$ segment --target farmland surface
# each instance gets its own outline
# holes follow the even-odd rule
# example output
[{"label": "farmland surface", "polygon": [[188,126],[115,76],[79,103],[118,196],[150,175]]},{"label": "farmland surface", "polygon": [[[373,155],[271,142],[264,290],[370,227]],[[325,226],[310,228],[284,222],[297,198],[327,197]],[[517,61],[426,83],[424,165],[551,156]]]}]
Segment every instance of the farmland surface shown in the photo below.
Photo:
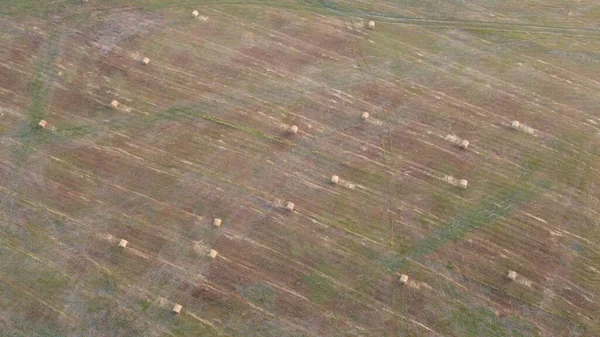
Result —
[{"label": "farmland surface", "polygon": [[[547,336],[551,337],[600,336],[600,3],[595,0],[467,0],[223,0],[215,1],[121,0],[0,0],[0,336],[431,336],[458,337]],[[470,142],[466,150],[446,139],[449,134]],[[450,183],[446,176],[469,180],[465,190]],[[184,307],[178,315],[170,312],[176,303]],[[410,278],[404,285],[398,280],[403,273]],[[514,281],[507,277],[508,270],[518,273]],[[510,128],[513,120],[527,128]]]}]

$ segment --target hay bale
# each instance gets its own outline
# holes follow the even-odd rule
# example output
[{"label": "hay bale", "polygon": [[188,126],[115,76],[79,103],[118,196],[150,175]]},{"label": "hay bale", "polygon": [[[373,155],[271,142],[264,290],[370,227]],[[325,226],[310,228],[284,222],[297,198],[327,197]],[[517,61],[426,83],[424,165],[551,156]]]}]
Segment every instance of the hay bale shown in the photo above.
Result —
[{"label": "hay bale", "polygon": [[513,281],[516,280],[517,274],[515,271],[510,270],[507,275],[508,278]]},{"label": "hay bale", "polygon": [[468,184],[468,181],[465,179],[461,179],[459,182],[459,187],[463,189],[466,189]]},{"label": "hay bale", "polygon": [[192,13],[193,17],[196,18],[199,14],[200,13],[196,10],[195,9]]},{"label": "hay bale", "polygon": [[363,120],[367,120],[368,119],[370,115],[369,113],[365,111],[365,112],[362,113],[361,117]]},{"label": "hay bale", "polygon": [[408,275],[404,274],[401,274],[400,278],[399,280],[401,284],[406,284],[408,283],[408,279],[409,279]]},{"label": "hay bale", "polygon": [[293,211],[295,206],[293,202],[289,202],[289,200],[286,205],[286,209],[290,211]]},{"label": "hay bale", "polygon": [[126,247],[128,243],[128,241],[124,239],[121,239],[118,245],[118,246],[122,248],[126,248]]},{"label": "hay bale", "polygon": [[375,22],[373,21],[369,21],[368,24],[368,28],[370,29],[374,29],[375,25]]},{"label": "hay bale", "polygon": [[214,218],[213,223],[214,226],[216,227],[220,227],[222,222],[222,219],[218,218]]},{"label": "hay bale", "polygon": [[42,128],[46,128],[48,123],[46,123],[48,122],[42,119],[38,124],[38,126]]},{"label": "hay bale", "polygon": [[520,126],[520,122],[518,121],[512,121],[511,123],[511,127],[514,129],[518,129]]},{"label": "hay bale", "polygon": [[119,102],[117,100],[113,100],[110,105],[111,108],[117,108],[119,106]]},{"label": "hay bale", "polygon": [[181,310],[182,310],[182,306],[181,305],[176,303],[173,308],[172,311],[175,314],[180,314]]},{"label": "hay bale", "polygon": [[462,140],[460,143],[460,147],[463,149],[467,149],[470,143],[468,140]]},{"label": "hay bale", "polygon": [[212,249],[211,249],[208,255],[209,256],[214,259],[215,258],[217,257],[218,253],[216,250]]},{"label": "hay bale", "polygon": [[337,175],[333,175],[331,178],[331,183],[336,184],[340,183],[339,182],[339,177]]},{"label": "hay bale", "polygon": [[293,134],[297,134],[298,130],[298,126],[294,125],[292,125],[289,130],[289,132]]},{"label": "hay bale", "polygon": [[144,57],[142,61],[143,64],[145,65],[149,64],[150,60],[149,58],[145,57]]}]

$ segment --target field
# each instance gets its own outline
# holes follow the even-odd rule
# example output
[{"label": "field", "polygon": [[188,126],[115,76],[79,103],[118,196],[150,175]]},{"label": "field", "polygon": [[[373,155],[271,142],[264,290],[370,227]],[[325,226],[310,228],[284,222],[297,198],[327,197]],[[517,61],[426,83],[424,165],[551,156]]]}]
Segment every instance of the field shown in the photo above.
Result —
[{"label": "field", "polygon": [[[517,336],[600,336],[600,3],[594,0],[465,1],[461,0],[224,0],[220,1],[114,0],[2,0],[0,8],[0,336],[454,336],[458,337]],[[466,150],[447,140],[447,134],[470,141]],[[469,180],[466,190],[449,183],[446,176]],[[533,131],[510,127],[515,119]],[[171,312],[175,303],[184,307],[178,315]],[[515,281],[506,276],[510,270],[518,272]],[[291,212],[284,207],[289,200],[296,205]],[[410,277],[405,285],[399,281],[402,273]],[[122,238],[128,241],[126,249],[117,245]]]}]

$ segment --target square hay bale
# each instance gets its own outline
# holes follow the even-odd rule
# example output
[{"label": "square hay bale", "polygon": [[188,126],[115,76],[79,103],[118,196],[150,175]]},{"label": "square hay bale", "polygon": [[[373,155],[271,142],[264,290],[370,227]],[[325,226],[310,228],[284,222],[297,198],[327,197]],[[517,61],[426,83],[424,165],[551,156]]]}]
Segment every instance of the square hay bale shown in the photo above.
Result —
[{"label": "square hay bale", "polygon": [[404,274],[401,274],[399,281],[402,284],[407,284],[409,278],[408,275]]},{"label": "square hay bale", "polygon": [[216,250],[212,249],[211,249],[208,255],[209,256],[214,259],[215,258],[217,257],[218,253]]},{"label": "square hay bale", "polygon": [[192,15],[195,19],[199,14],[200,13],[196,10],[195,9],[192,13]]},{"label": "square hay bale", "polygon": [[142,62],[144,65],[148,65],[150,61],[151,60],[147,57],[144,57],[142,61]]},{"label": "square hay bale", "polygon": [[293,125],[289,128],[289,132],[293,134],[297,134],[298,130],[298,126],[294,125]]},{"label": "square hay bale", "polygon": [[213,225],[216,227],[220,227],[222,222],[222,219],[218,218],[214,218]]},{"label": "square hay bale", "polygon": [[460,143],[460,147],[463,149],[467,149],[470,143],[468,140],[462,140]]},{"label": "square hay bale", "polygon": [[465,179],[461,179],[459,182],[459,187],[463,189],[466,189],[468,184],[468,181]]},{"label": "square hay bale", "polygon": [[337,175],[333,175],[331,178],[331,183],[336,184],[340,183],[339,182],[339,177]]},{"label": "square hay bale", "polygon": [[374,29],[375,27],[375,22],[373,21],[369,21],[368,24],[368,28],[370,29]]},{"label": "square hay bale", "polygon": [[48,123],[46,123],[48,122],[42,119],[38,124],[38,126],[42,128],[46,128]]},{"label": "square hay bale", "polygon": [[113,100],[110,105],[111,108],[117,108],[119,106],[119,102],[117,100]]},{"label": "square hay bale", "polygon": [[513,281],[516,280],[517,274],[515,271],[509,270],[511,271],[508,271],[507,277],[511,280]]},{"label": "square hay bale", "polygon": [[290,211],[293,211],[295,206],[296,205],[292,202],[290,202],[288,201],[286,205],[286,209]]},{"label": "square hay bale", "polygon": [[124,239],[121,239],[118,245],[118,246],[122,248],[126,248],[126,247],[128,243],[128,241]]},{"label": "square hay bale", "polygon": [[520,126],[520,122],[518,121],[512,121],[511,124],[511,128],[516,129],[518,129]]},{"label": "square hay bale", "polygon": [[368,119],[370,115],[369,113],[365,111],[365,112],[362,113],[361,117],[363,120],[367,120]]},{"label": "square hay bale", "polygon": [[175,314],[180,314],[181,310],[182,310],[182,306],[181,305],[176,303],[173,308],[172,311]]}]

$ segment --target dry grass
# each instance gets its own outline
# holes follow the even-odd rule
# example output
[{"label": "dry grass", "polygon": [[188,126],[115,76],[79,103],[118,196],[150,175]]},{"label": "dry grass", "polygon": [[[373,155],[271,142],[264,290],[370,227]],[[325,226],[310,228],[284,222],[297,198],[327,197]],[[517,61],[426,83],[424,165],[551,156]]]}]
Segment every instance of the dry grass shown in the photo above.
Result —
[{"label": "dry grass", "polygon": [[[0,111],[0,323],[6,336],[599,336],[600,232],[598,228],[600,101],[598,7],[594,2],[530,1],[526,3],[435,1],[151,1],[107,1],[82,4],[59,0],[43,6],[34,1],[7,1],[0,6]],[[446,175],[469,179],[469,187],[463,190],[444,181]],[[515,119],[535,129],[535,134],[513,131],[508,124]],[[448,133],[471,142],[466,152],[445,139]],[[170,313],[175,302],[184,306],[180,316]],[[293,213],[280,206],[290,199],[296,204]],[[371,20],[377,23],[373,30],[357,27]],[[519,273],[515,281],[506,280],[508,269]],[[331,185],[332,173],[348,184]],[[399,274],[410,276],[407,285],[399,285]],[[288,125],[298,125],[297,135],[285,131]],[[120,237],[129,241],[126,249],[117,247]],[[36,127],[41,118],[49,122],[47,129]],[[224,220],[220,227],[212,226],[215,216]],[[114,98],[121,104],[113,110],[108,105]],[[201,13],[195,20],[190,14],[194,8]]]}]

